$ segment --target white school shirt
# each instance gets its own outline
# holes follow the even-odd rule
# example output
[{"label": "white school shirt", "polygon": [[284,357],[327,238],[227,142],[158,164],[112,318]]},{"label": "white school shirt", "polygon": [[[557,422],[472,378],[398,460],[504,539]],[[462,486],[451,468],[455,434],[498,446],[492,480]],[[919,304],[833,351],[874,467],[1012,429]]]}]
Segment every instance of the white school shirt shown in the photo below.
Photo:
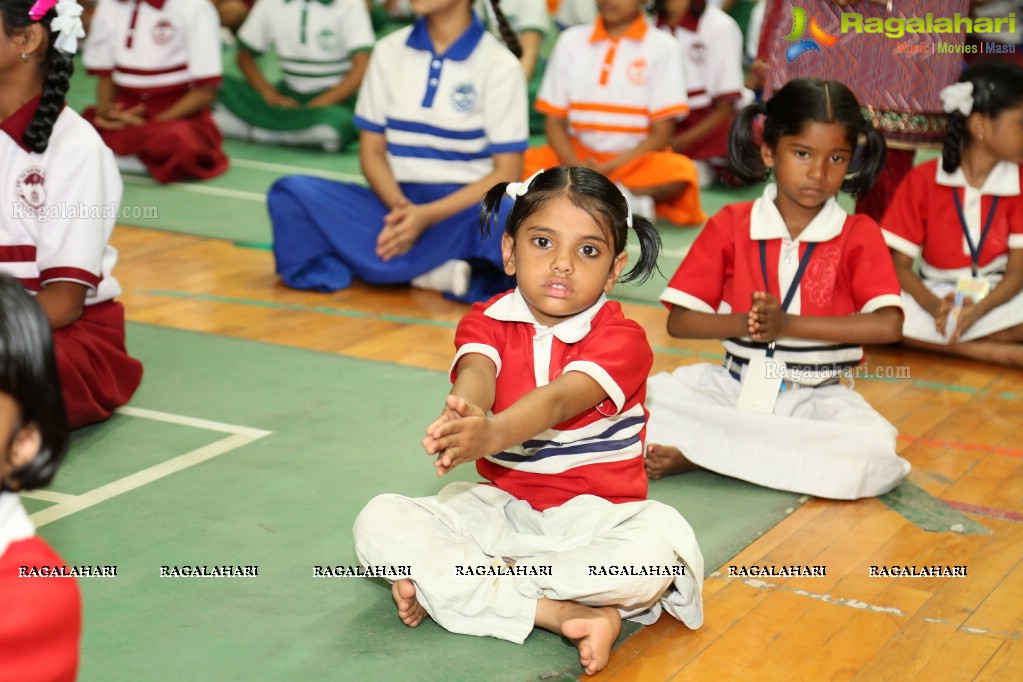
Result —
[{"label": "white school shirt", "polygon": [[293,90],[302,94],[323,91],[337,85],[352,69],[351,56],[358,52],[372,50],[375,39],[369,15],[364,0],[260,0],[253,7],[237,34],[238,42],[251,53],[261,54],[273,47],[278,58],[284,83]]},{"label": "white school shirt", "polygon": [[112,75],[113,83],[118,87],[149,92],[183,90],[192,87],[219,85],[222,73],[219,17],[210,0],[99,0],[84,46],[83,62],[91,75]]},{"label": "white school shirt", "polygon": [[397,182],[469,184],[493,170],[492,154],[522,152],[528,147],[528,103],[524,75],[517,59],[474,18],[469,28],[441,55],[435,54],[423,19],[380,40],[374,48],[356,106],[355,124],[361,129],[385,135],[389,165]]},{"label": "white school shirt", "polygon": [[[519,35],[528,31],[534,31],[544,35],[549,31],[550,19],[545,0],[499,0],[498,4],[510,27]],[[495,18],[491,13],[490,0],[476,0],[474,4],[474,10],[484,23],[488,30],[500,40],[500,31]]]},{"label": "white school shirt", "polygon": [[684,117],[688,111],[681,44],[669,34],[649,26],[641,14],[618,40],[608,36],[601,17],[592,25],[570,27],[559,36],[545,71],[536,102],[536,109],[545,114],[569,119],[569,134],[590,150],[607,153],[621,153],[633,148],[648,136],[653,122]]},{"label": "white school shirt", "polygon": [[112,273],[118,254],[109,244],[122,194],[122,182],[111,150],[104,144],[96,130],[71,108],[65,106],[56,119],[47,148],[42,154],[28,151],[22,144],[21,137],[38,106],[38,97],[0,123],[0,177],[5,186],[0,194],[5,205],[0,214],[0,272],[18,278],[28,291],[37,292],[45,285],[61,280],[87,285],[86,306],[116,298],[122,291]]},{"label": "white school shirt", "polygon": [[665,27],[666,32],[673,34],[680,43],[685,57],[685,74],[688,102],[692,111],[707,108],[721,101],[740,100],[744,85],[742,62],[743,40],[741,30],[734,19],[717,7],[708,5],[694,26],[687,22],[672,29]]}]

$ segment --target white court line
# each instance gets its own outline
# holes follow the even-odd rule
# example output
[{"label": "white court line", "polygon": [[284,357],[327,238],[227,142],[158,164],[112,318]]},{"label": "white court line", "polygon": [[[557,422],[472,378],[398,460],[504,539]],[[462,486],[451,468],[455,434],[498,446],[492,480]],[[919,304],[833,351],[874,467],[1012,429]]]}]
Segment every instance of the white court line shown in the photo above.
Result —
[{"label": "white court line", "polygon": [[154,187],[163,186],[190,192],[209,195],[228,197],[264,203],[267,196],[263,193],[242,191],[197,184],[181,183],[170,183],[162,185],[151,178],[144,176],[123,174],[122,178],[125,184]]},{"label": "white court line", "polygon": [[361,174],[335,172],[312,168],[257,161],[232,157],[230,165],[248,169],[273,171],[288,174],[310,175],[347,182],[354,182],[364,185],[368,183]]},{"label": "white court line", "polygon": [[[145,409],[125,407],[117,411],[132,416],[232,434],[225,438],[127,476],[79,495],[50,494],[60,498],[55,505],[31,514],[30,519],[37,528],[110,499],[238,448],[271,434],[269,431],[205,420]],[[35,499],[46,499],[37,495]]]},{"label": "white court line", "polygon": [[72,501],[76,499],[75,495],[68,494],[47,490],[41,489],[39,490],[25,491],[18,493],[23,497],[49,502],[58,503],[63,503]]},{"label": "white court line", "polygon": [[[687,246],[686,248],[676,249],[662,249],[659,255],[663,257],[684,258],[690,249]],[[637,245],[627,245],[627,252],[635,254],[641,253],[641,248]]]}]

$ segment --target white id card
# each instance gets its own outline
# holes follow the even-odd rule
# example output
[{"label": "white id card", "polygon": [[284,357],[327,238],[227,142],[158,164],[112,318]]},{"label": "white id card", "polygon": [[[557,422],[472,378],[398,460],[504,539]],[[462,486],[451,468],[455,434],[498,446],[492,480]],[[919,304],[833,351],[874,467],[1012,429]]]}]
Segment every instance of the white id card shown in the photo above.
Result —
[{"label": "white id card", "polygon": [[763,413],[772,413],[780,390],[786,368],[783,361],[761,355],[755,355],[750,359],[745,372],[737,405],[738,408]]},{"label": "white id card", "polygon": [[970,298],[973,303],[977,303],[988,295],[990,291],[990,283],[987,279],[967,277],[961,277],[958,281],[956,290],[957,294],[961,294],[963,298]]}]

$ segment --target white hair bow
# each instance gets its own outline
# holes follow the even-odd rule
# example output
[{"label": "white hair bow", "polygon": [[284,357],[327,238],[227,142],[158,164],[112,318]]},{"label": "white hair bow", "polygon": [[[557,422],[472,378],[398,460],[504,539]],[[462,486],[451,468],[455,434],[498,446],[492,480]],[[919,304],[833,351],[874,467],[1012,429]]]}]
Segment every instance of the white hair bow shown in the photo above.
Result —
[{"label": "white hair bow", "polygon": [[540,169],[523,182],[512,182],[507,184],[505,191],[506,194],[514,199],[525,195],[528,190],[529,186],[537,176],[544,172],[545,169]]},{"label": "white hair bow", "polygon": [[964,117],[969,115],[972,111],[974,100],[974,87],[972,81],[963,81],[954,83],[943,88],[939,93],[943,109],[947,113],[960,112]]},{"label": "white hair bow", "polygon": [[72,55],[77,52],[78,40],[85,37],[85,33],[81,19],[83,8],[74,0],[59,0],[56,5],[57,16],[50,22],[50,30],[58,33],[54,44],[55,48],[68,55]]}]

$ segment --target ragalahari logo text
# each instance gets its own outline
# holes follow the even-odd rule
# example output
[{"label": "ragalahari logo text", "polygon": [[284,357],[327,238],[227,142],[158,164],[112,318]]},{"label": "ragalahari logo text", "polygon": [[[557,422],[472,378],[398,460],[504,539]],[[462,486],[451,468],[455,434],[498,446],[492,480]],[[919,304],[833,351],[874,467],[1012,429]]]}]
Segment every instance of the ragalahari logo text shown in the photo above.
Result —
[{"label": "ragalahari logo text", "polygon": [[[792,29],[785,39],[794,43],[786,49],[786,57],[790,63],[809,51],[822,52],[822,47],[832,47],[839,38],[821,28],[816,15],[808,23],[806,10],[799,7],[792,7]],[[810,37],[803,37],[808,28]]]}]

